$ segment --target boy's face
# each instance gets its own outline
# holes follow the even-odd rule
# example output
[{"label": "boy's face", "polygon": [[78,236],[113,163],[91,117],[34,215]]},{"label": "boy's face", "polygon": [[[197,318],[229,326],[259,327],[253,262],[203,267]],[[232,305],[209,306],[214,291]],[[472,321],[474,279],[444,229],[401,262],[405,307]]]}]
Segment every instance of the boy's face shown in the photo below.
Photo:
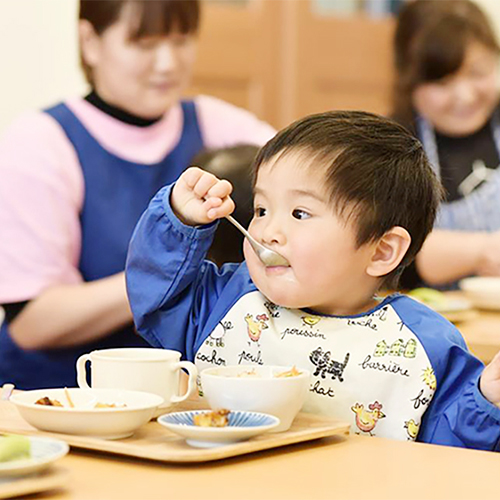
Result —
[{"label": "boy's face", "polygon": [[496,54],[490,49],[476,42],[472,42],[466,50],[463,64],[458,71],[436,82],[429,82],[421,84],[414,90],[412,98],[415,109],[435,127],[437,131],[450,136],[465,136],[476,132],[481,129],[490,117],[499,100],[498,83],[498,59]]},{"label": "boy's face", "polygon": [[337,216],[329,202],[325,184],[324,169],[308,160],[303,154],[294,152],[264,164],[259,169],[255,188],[254,217],[249,228],[250,233],[262,244],[277,251],[289,261],[290,267],[265,268],[246,241],[244,247],[245,257],[252,280],[263,294],[276,304],[292,308],[310,308],[322,314],[351,314],[361,311],[370,301],[375,284],[374,279],[365,273],[375,246],[368,243],[356,249],[356,233],[352,223],[344,221]]}]

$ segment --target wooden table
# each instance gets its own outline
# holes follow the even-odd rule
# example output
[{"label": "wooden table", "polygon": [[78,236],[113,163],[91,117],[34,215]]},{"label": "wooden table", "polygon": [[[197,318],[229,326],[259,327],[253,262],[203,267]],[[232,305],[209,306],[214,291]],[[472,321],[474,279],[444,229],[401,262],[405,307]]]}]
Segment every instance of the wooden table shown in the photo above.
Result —
[{"label": "wooden table", "polygon": [[[464,337],[471,352],[484,362],[489,363],[500,349],[500,311],[473,310],[475,314],[471,314],[469,318],[455,324]],[[464,297],[460,292],[445,292],[451,297]]]},{"label": "wooden table", "polygon": [[435,499],[446,500],[499,499],[499,486],[500,454],[416,443],[395,441],[378,438],[351,436],[331,438],[201,465],[179,466],[119,458],[109,455],[73,451],[57,463],[69,470],[72,479],[65,490],[35,495],[36,499],[106,500],[149,499],[201,500],[242,500],[355,499],[414,500]]}]

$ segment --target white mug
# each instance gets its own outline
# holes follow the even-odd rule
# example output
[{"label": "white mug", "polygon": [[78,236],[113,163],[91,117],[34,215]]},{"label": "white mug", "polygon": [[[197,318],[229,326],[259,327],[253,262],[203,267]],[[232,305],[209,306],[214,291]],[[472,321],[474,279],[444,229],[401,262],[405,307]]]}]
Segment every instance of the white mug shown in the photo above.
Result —
[{"label": "white mug", "polygon": [[[114,348],[92,351],[91,353],[80,356],[76,363],[78,387],[90,389],[87,382],[86,365],[88,360],[91,364],[91,388],[110,388],[134,390],[155,393],[165,400],[161,408],[165,408],[187,399],[195,389],[198,371],[195,365],[188,361],[180,361],[181,354],[177,351],[152,348]],[[181,368],[186,369],[189,375],[187,389],[184,395],[179,395],[179,379]]]}]

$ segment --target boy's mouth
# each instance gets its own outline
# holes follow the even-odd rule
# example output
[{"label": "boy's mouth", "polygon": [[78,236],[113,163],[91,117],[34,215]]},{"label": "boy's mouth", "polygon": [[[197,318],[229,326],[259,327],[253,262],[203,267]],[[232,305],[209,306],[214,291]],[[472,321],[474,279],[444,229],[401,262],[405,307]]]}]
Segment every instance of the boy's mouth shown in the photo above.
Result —
[{"label": "boy's mouth", "polygon": [[291,269],[291,266],[266,266],[265,268],[266,274],[271,275],[277,276],[285,274],[289,270]]}]

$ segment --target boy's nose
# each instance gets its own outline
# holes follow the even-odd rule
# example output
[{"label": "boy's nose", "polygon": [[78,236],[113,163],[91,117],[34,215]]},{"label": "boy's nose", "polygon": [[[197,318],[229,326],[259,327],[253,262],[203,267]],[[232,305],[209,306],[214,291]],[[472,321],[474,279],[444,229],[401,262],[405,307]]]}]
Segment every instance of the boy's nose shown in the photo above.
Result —
[{"label": "boy's nose", "polygon": [[285,233],[282,226],[277,219],[267,221],[262,233],[262,243],[267,246],[271,248],[275,245],[284,245],[286,241]]}]

